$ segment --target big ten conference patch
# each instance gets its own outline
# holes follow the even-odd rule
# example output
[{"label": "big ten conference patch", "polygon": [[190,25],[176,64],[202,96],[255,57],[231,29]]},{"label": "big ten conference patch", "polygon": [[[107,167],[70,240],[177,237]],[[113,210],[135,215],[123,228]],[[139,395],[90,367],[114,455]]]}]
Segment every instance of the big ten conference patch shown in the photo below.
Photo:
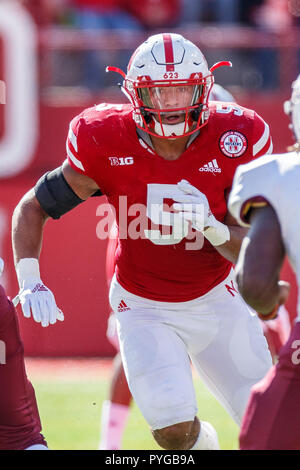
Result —
[{"label": "big ten conference patch", "polygon": [[219,145],[220,149],[225,156],[232,158],[240,157],[247,151],[248,143],[246,137],[241,133],[237,131],[230,130],[222,135],[219,141]]}]

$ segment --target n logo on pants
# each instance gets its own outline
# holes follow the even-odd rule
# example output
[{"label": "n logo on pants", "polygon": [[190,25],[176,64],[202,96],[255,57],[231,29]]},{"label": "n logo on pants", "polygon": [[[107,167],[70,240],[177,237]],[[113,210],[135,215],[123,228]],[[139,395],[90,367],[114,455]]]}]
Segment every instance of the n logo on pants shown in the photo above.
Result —
[{"label": "n logo on pants", "polygon": [[235,293],[239,293],[238,292],[234,286],[233,281],[231,281],[231,286],[227,284],[225,284],[225,286],[229,293],[234,297],[235,297]]}]

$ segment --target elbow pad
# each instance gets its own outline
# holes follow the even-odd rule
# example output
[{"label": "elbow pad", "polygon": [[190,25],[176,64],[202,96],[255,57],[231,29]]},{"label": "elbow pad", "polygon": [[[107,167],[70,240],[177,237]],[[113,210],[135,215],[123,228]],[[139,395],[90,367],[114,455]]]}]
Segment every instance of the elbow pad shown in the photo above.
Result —
[{"label": "elbow pad", "polygon": [[59,219],[64,214],[84,201],[76,195],[65,179],[61,167],[56,169],[45,174],[39,179],[34,188],[36,198],[45,212],[54,219]]}]

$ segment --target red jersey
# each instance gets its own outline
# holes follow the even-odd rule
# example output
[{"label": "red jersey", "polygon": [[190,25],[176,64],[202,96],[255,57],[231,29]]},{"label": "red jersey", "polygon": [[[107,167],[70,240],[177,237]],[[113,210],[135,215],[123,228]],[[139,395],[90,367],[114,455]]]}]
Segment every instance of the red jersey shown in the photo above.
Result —
[{"label": "red jersey", "polygon": [[208,122],[190,142],[183,154],[177,160],[169,161],[159,156],[138,134],[132,115],[132,104],[121,105],[103,104],[86,109],[72,120],[67,141],[68,160],[71,167],[94,180],[115,210],[119,233],[119,241],[116,257],[116,274],[118,282],[128,291],[139,296],[159,301],[174,302],[188,301],[203,295],[225,279],[232,266],[205,238],[202,246],[193,243],[194,230],[186,227],[179,215],[172,213],[173,196],[178,193],[177,183],[182,179],[187,180],[205,194],[216,219],[223,222],[227,211],[226,197],[230,190],[236,167],[272,150],[272,144],[268,126],[262,118],[253,111],[234,104],[211,102]]}]

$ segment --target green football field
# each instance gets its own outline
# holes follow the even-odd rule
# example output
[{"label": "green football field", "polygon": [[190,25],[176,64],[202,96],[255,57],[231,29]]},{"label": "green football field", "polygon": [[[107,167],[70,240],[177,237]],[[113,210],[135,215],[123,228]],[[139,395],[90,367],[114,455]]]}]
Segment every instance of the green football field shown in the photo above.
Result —
[{"label": "green football field", "polygon": [[[78,377],[63,377],[47,376],[45,365],[45,376],[30,376],[36,392],[44,434],[50,448],[54,450],[96,450],[99,442],[101,407],[107,396],[108,386],[108,377],[91,377],[79,374]],[[197,395],[199,410],[198,415],[201,419],[209,421],[213,424],[218,433],[221,449],[226,450],[234,450],[238,448],[238,427],[200,381],[195,377],[195,387]],[[159,449],[152,437],[145,421],[137,407],[133,401],[130,414],[123,438],[122,450],[152,450]]]}]

